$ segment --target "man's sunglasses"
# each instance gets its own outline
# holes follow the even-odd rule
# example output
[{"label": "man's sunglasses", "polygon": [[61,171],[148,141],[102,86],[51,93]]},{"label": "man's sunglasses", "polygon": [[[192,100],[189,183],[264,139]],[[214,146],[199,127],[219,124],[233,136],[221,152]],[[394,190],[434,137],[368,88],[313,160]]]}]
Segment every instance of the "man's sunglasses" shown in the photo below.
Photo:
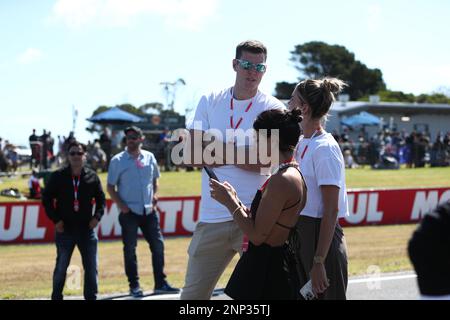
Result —
[{"label": "man's sunglasses", "polygon": [[84,152],[77,152],[73,151],[75,152],[70,152],[69,155],[72,156],[76,156],[76,155],[80,156],[84,155]]},{"label": "man's sunglasses", "polygon": [[266,71],[266,64],[262,63],[255,64],[250,62],[246,60],[236,59],[242,69],[247,70],[255,69],[257,72],[262,73]]}]

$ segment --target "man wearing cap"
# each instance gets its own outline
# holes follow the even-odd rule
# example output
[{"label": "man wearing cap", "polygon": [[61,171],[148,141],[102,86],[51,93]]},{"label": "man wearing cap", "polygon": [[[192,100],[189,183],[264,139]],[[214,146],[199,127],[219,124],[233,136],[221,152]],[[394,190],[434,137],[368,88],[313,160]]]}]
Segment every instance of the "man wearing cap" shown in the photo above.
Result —
[{"label": "man wearing cap", "polygon": [[130,294],[135,297],[143,297],[143,292],[139,283],[136,251],[138,227],[140,228],[146,240],[149,244],[152,255],[152,261],[155,287],[154,293],[178,293],[179,289],[171,287],[166,280],[166,276],[163,271],[164,265],[164,248],[163,239],[156,210],[158,179],[160,175],[159,169],[153,153],[140,149],[144,138],[141,130],[134,126],[124,129],[126,144],[126,150],[114,156],[111,160],[108,172],[107,188],[108,192],[120,211],[119,220],[122,230],[122,236],[124,247],[124,253],[125,271],[129,282]]}]

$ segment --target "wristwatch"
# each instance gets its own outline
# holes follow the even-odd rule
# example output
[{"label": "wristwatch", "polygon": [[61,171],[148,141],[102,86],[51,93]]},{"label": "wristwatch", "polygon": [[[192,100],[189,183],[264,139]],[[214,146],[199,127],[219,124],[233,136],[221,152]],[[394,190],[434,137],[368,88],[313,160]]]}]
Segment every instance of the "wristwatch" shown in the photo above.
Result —
[{"label": "wristwatch", "polygon": [[313,260],[314,264],[324,264],[325,262],[325,257],[319,256],[314,256]]}]

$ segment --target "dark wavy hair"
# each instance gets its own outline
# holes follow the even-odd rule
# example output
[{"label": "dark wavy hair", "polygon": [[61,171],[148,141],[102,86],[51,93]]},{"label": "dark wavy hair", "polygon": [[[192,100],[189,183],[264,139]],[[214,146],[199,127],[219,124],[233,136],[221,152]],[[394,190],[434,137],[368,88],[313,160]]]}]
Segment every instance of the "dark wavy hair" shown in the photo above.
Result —
[{"label": "dark wavy hair", "polygon": [[268,110],[261,113],[254,122],[253,127],[257,132],[262,129],[266,129],[269,138],[271,135],[271,130],[275,129],[279,130],[279,148],[281,152],[293,151],[298,142],[301,131],[299,124],[303,119],[300,109],[289,110],[271,109],[273,110]]}]

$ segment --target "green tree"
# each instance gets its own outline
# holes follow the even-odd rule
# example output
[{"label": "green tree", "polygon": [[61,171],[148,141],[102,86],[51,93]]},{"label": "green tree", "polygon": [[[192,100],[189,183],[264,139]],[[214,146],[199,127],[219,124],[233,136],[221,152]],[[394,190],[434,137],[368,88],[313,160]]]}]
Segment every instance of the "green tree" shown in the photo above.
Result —
[{"label": "green tree", "polygon": [[94,111],[92,115],[93,116],[94,116],[101,113],[106,111],[112,107],[101,105],[103,106],[100,106],[96,109]]},{"label": "green tree", "polygon": [[276,97],[279,99],[290,99],[292,93],[295,88],[296,84],[297,83],[279,82],[277,83],[276,84],[276,89],[275,87]]},{"label": "green tree", "polygon": [[433,93],[429,95],[425,94],[422,94],[418,96],[417,95],[416,102],[421,103],[426,103],[445,104],[450,104],[450,97],[449,97],[442,93]]},{"label": "green tree", "polygon": [[[412,103],[416,102],[416,97],[412,94],[407,94],[401,91],[382,90],[376,94],[380,97],[380,101],[387,102],[399,102]],[[369,99],[368,95],[365,96],[359,99],[361,101],[369,101]]]},{"label": "green tree", "polygon": [[138,108],[137,108],[131,104],[123,104],[115,106],[119,108],[122,110],[136,115],[141,116],[145,114],[143,111]]},{"label": "green tree", "polygon": [[164,107],[162,103],[156,102],[152,102],[154,103],[147,103],[139,107],[139,111],[140,110],[145,113],[146,112],[149,110],[155,110],[157,114],[160,114]]},{"label": "green tree", "polygon": [[[380,101],[387,102],[393,102],[416,103],[444,104],[450,104],[450,97],[442,93],[422,94],[416,96],[411,93],[406,93],[399,91],[384,90],[377,93],[380,97]],[[359,101],[369,101],[368,95],[367,95],[359,99]]]},{"label": "green tree", "polygon": [[[291,56],[290,60],[294,63],[294,67],[300,72],[299,80],[305,78],[319,78],[327,76],[333,77],[337,77],[347,82],[350,85],[345,89],[345,93],[349,94],[351,100],[356,100],[368,94],[373,94],[385,89],[386,86],[383,80],[381,70],[377,69],[370,69],[363,63],[355,59],[354,54],[349,51],[344,46],[332,45],[322,42],[314,41],[295,46],[295,49],[291,52]],[[289,87],[287,83],[281,84],[277,83],[275,95],[279,98],[285,99],[288,98],[285,90]]]}]

